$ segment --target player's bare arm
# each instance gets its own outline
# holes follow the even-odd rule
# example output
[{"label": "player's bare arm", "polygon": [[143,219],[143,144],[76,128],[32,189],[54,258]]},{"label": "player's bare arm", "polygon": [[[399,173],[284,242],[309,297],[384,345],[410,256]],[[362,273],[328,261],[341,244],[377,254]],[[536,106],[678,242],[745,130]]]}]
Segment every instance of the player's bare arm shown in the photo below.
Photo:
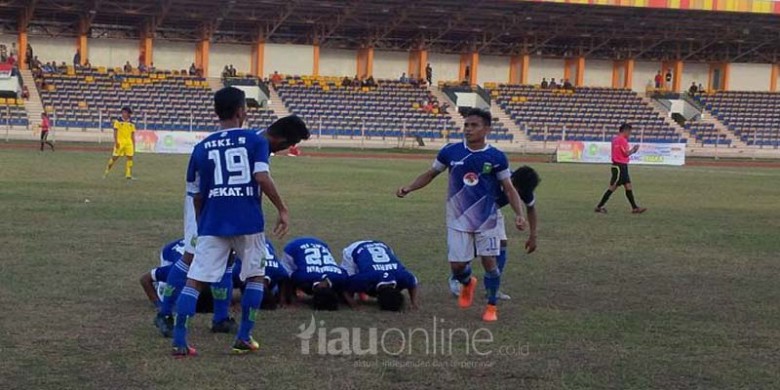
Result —
[{"label": "player's bare arm", "polygon": [[515,214],[515,225],[517,229],[523,231],[526,227],[526,223],[525,214],[523,209],[522,202],[516,190],[512,184],[510,178],[506,178],[501,181],[501,185],[504,192]]},{"label": "player's bare arm", "polygon": [[420,308],[418,300],[418,291],[416,286],[408,288],[408,291],[410,299],[410,306],[412,310],[417,310]]},{"label": "player's bare arm", "polygon": [[279,238],[285,237],[289,229],[289,213],[287,207],[283,201],[276,188],[273,180],[268,172],[257,172],[254,176],[255,180],[260,187],[262,193],[266,195],[278,211],[278,217],[276,225],[274,229],[274,234]]},{"label": "player's bare arm", "polygon": [[432,168],[430,168],[415,179],[412,183],[407,186],[402,187],[398,189],[396,194],[399,198],[403,198],[410,193],[419,189],[423,188],[432,182],[441,172]]},{"label": "player's bare arm", "polygon": [[536,207],[532,206],[527,208],[527,214],[529,229],[529,236],[525,244],[525,248],[528,254],[532,253],[536,250],[537,246],[536,242],[537,238],[537,231],[538,223]]},{"label": "player's bare arm", "polygon": [[139,282],[148,298],[151,303],[156,306],[159,299],[154,287],[152,277],[150,272],[146,272],[140,277]]}]

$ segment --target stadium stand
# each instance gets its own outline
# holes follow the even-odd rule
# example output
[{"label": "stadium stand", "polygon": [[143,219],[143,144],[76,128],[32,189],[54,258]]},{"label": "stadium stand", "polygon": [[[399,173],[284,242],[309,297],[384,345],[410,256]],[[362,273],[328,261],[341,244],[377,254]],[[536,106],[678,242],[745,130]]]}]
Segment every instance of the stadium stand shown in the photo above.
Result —
[{"label": "stadium stand", "polygon": [[617,89],[590,87],[584,87],[573,90],[550,90],[528,85],[489,84],[491,95],[499,105],[527,134],[532,141],[556,141],[562,139],[565,127],[567,140],[577,140],[598,141],[603,139],[605,133],[609,134],[623,122],[629,122],[634,125],[637,133],[643,132],[644,142],[679,142],[683,137],[662,118],[634,92],[626,89]]},{"label": "stadium stand", "polygon": [[[279,95],[290,112],[301,116],[316,130],[322,122],[322,135],[359,137],[364,130],[367,137],[401,137],[405,128],[408,135],[434,139],[439,138],[454,138],[462,135],[449,114],[440,112],[436,109],[429,113],[422,110],[421,105],[424,101],[439,103],[434,95],[424,86],[418,87],[395,80],[378,80],[378,87],[341,87],[341,78],[333,77],[288,77],[276,86]],[[503,128],[493,132],[492,140],[510,140],[514,137]]]},{"label": "stadium stand", "polygon": [[696,140],[704,145],[720,145],[727,146],[731,145],[731,140],[724,134],[719,134],[713,123],[695,122],[689,122],[684,126]]},{"label": "stadium stand", "polygon": [[778,146],[780,139],[780,94],[767,92],[728,91],[708,94],[698,94],[694,97],[704,105],[705,109],[718,119],[732,132],[748,145],[765,146]]},{"label": "stadium stand", "polygon": [[[163,72],[148,74],[128,74],[103,68],[80,70],[70,68],[66,74],[45,74],[37,81],[41,87],[41,97],[46,110],[55,114],[57,126],[68,128],[110,128],[112,120],[125,105],[133,108],[135,121],[144,129],[178,131],[212,131],[217,129],[217,119],[213,111],[213,94],[204,78],[173,72]],[[272,111],[260,108],[252,108],[248,113],[249,127],[266,128],[276,117]]]},{"label": "stadium stand", "polygon": [[28,119],[23,100],[22,99],[8,98],[0,98],[0,125],[7,126],[5,125],[18,126],[28,126]]}]

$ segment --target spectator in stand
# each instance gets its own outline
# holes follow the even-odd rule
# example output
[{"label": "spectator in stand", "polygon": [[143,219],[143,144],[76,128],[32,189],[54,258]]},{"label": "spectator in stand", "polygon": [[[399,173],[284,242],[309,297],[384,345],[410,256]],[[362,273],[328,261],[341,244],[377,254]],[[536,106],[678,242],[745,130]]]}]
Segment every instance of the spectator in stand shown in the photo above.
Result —
[{"label": "spectator in stand", "polygon": [[373,76],[369,76],[366,81],[367,86],[372,88],[377,87],[377,84]]},{"label": "spectator in stand", "polygon": [[235,68],[234,68],[232,64],[230,64],[230,76],[233,77],[237,77],[237,72]]},{"label": "spectator in stand", "polygon": [[12,53],[8,58],[8,64],[12,66],[15,66],[16,64],[16,59],[14,54]]},{"label": "spectator in stand", "polygon": [[79,50],[76,50],[76,51],[73,58],[73,66],[76,67],[80,67],[81,65],[81,54]]},{"label": "spectator in stand", "polygon": [[429,85],[432,85],[432,68],[430,63],[428,63],[425,70],[426,74],[426,79]]},{"label": "spectator in stand", "polygon": [[93,68],[92,67],[92,65],[89,60],[89,59],[85,59],[85,61],[84,68],[89,69]]},{"label": "spectator in stand", "polygon": [[352,86],[356,88],[360,88],[361,86],[361,80],[357,77],[359,76],[355,75],[353,80],[352,81]]},{"label": "spectator in stand", "polygon": [[404,71],[401,76],[399,80],[402,83],[408,83],[409,80]]},{"label": "spectator in stand", "polygon": [[663,77],[661,71],[659,70],[656,75],[654,79],[655,87],[657,89],[661,89],[662,87],[663,81]]},{"label": "spectator in stand", "polygon": [[197,69],[194,63],[192,63],[190,68],[189,69],[189,75],[191,76],[195,76],[197,73]]},{"label": "spectator in stand", "polygon": [[129,61],[128,60],[124,66],[124,72],[127,73],[131,73],[133,70],[133,68]]},{"label": "spectator in stand", "polygon": [[149,70],[147,70],[151,73],[155,72],[156,70],[156,69],[153,62],[150,62]]},{"label": "spectator in stand", "polygon": [[557,89],[559,87],[555,80],[555,78],[551,78],[551,80],[549,84],[549,88],[552,89]]},{"label": "spectator in stand", "polygon": [[60,66],[59,69],[59,71],[63,73],[67,72],[67,64],[63,61]]},{"label": "spectator in stand", "polygon": [[666,88],[671,89],[672,79],[672,73],[671,69],[668,69],[666,74],[665,77],[666,84]]},{"label": "spectator in stand", "polygon": [[423,107],[424,112],[431,114],[433,111],[434,106],[433,105],[429,100]]},{"label": "spectator in stand", "polygon": [[701,83],[699,83],[697,89],[699,93],[705,93],[706,91]]},{"label": "spectator in stand", "polygon": [[688,91],[690,95],[694,95],[698,92],[699,92],[698,88],[695,82],[692,82],[691,86],[690,86]]},{"label": "spectator in stand", "polygon": [[563,89],[569,90],[573,90],[574,88],[573,86],[568,79],[564,79],[563,85]]},{"label": "spectator in stand", "polygon": [[225,65],[221,74],[223,82],[229,77],[230,77],[230,70],[228,66],[229,65]]},{"label": "spectator in stand", "polygon": [[470,83],[470,74],[471,72],[470,65],[466,65],[464,72],[464,81],[467,81],[465,82]]},{"label": "spectator in stand", "polygon": [[549,86],[549,84],[545,77],[543,79],[540,85],[542,89],[547,89]]},{"label": "spectator in stand", "polygon": [[28,64],[32,69],[33,59],[37,60],[37,57],[34,57],[33,54],[33,50],[30,44],[28,42],[26,49],[26,60]]},{"label": "spectator in stand", "polygon": [[341,83],[342,88],[343,87],[350,87],[351,85],[351,80],[346,76],[345,75]]},{"label": "spectator in stand", "polygon": [[447,114],[450,106],[447,102],[443,102],[439,108],[439,112],[443,114]]},{"label": "spectator in stand", "polygon": [[281,75],[277,72],[279,71],[274,71],[274,72],[271,78],[271,83],[275,85],[281,83],[282,79]]},{"label": "spectator in stand", "polygon": [[22,87],[22,91],[21,96],[24,100],[28,100],[29,98],[29,90],[26,84]]},{"label": "spectator in stand", "polygon": [[144,63],[140,63],[138,68],[140,73],[146,73],[148,69]]}]

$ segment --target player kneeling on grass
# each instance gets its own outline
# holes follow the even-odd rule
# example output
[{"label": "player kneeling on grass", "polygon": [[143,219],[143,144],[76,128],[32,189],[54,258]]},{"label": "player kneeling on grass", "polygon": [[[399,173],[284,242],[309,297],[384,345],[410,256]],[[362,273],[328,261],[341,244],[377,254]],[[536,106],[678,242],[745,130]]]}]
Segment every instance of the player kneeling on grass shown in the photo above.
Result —
[{"label": "player kneeling on grass", "polygon": [[[526,166],[522,166],[512,173],[511,178],[512,184],[517,191],[521,199],[525,205],[529,224],[530,235],[525,244],[525,249],[528,254],[533,253],[536,249],[536,245],[538,220],[536,207],[536,200],[534,191],[541,180],[536,172],[533,168]],[[498,216],[497,228],[501,246],[497,261],[499,270],[503,275],[507,259],[507,250],[508,242],[503,215],[499,209]],[[456,297],[460,295],[461,285],[454,277],[450,277],[449,281],[450,289]],[[502,191],[497,196],[497,205],[500,209],[508,204],[508,200]],[[500,291],[496,294],[499,300],[508,300],[512,297]]]},{"label": "player kneeling on grass", "polygon": [[383,242],[374,240],[368,240],[354,242],[343,250],[343,259],[341,267],[345,269],[349,276],[346,289],[348,294],[363,293],[376,298],[381,310],[398,311],[402,309],[404,302],[403,290],[407,290],[409,295],[411,308],[417,310],[417,278],[405,268],[389,246]]},{"label": "player kneeling on grass", "polygon": [[[302,291],[307,294],[312,296],[311,302],[314,310],[326,310],[330,311],[337,310],[340,296],[345,299],[350,306],[354,305],[344,291],[348,277],[347,271],[337,264],[328,245],[322,240],[312,237],[301,237],[292,240],[285,246],[282,261],[283,265],[289,273],[293,287]],[[288,295],[287,301],[291,300]]]},{"label": "player kneeling on grass", "polygon": [[485,322],[497,321],[497,295],[500,285],[500,273],[496,259],[500,252],[496,228],[498,218],[496,200],[496,193],[503,189],[515,214],[515,225],[520,231],[526,227],[520,197],[510,181],[511,174],[505,153],[486,143],[492,120],[490,112],[474,108],[466,114],[464,132],[465,142],[448,144],[441,149],[431,167],[408,185],[398,189],[396,195],[402,198],[410,193],[426,186],[443,171],[449,170],[449,187],[446,205],[448,256],[452,273],[463,286],[459,298],[459,307],[466,308],[472,306],[477,280],[472,274],[470,263],[477,256],[481,257],[485,273],[484,281],[488,296],[486,309],[482,317]]}]

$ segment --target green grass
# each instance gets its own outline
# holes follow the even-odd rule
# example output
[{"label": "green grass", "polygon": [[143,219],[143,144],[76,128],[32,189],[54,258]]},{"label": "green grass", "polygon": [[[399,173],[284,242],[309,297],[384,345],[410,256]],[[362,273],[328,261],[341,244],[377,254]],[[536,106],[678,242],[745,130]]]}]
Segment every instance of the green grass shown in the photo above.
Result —
[{"label": "green grass", "polygon": [[[381,313],[373,306],[316,315],[329,327],[428,328],[434,316],[452,328],[489,329],[494,337],[491,356],[465,355],[462,342],[456,342],[452,356],[429,355],[416,343],[413,354],[365,356],[302,355],[297,327],[310,321],[312,312],[303,306],[263,313],[255,332],[263,345],[262,354],[237,358],[226,356],[231,337],[208,333],[209,315],[195,317],[191,339],[202,356],[180,362],[169,358],[169,342],[158,335],[151,322],[154,315],[136,280],[157,263],[159,247],[180,235],[185,156],[140,155],[134,183],[125,183],[119,169],[107,181],[100,178],[107,155],[91,152],[42,153],[0,149],[0,388],[299,388],[303,389],[382,388],[571,388],[660,389],[683,388],[778,388],[780,302],[778,248],[780,172],[769,168],[631,168],[638,200],[651,210],[643,216],[631,215],[621,191],[612,197],[609,215],[595,215],[591,210],[603,191],[609,170],[603,166],[535,164],[543,179],[538,193],[541,221],[539,251],[531,256],[521,254],[524,233],[511,232],[510,261],[502,286],[514,299],[501,305],[500,322],[486,326],[480,321],[481,305],[460,311],[446,289],[447,266],[443,210],[445,178],[401,201],[393,196],[395,189],[429,166],[427,161],[355,160],[332,158],[275,158],[272,172],[292,212],[292,235],[316,235],[328,241],[336,253],[353,240],[370,237],[388,241],[421,281],[422,310],[403,314]],[[523,352],[498,357],[499,348],[519,345]],[[451,369],[451,362],[471,364],[477,368]]]}]

